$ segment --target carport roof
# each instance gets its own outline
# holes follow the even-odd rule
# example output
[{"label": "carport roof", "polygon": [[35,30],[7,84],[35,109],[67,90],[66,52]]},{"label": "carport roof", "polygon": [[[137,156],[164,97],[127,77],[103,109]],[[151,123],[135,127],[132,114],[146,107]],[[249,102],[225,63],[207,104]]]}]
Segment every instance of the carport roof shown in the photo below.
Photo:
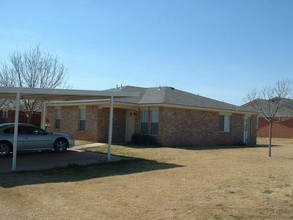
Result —
[{"label": "carport roof", "polygon": [[16,94],[20,93],[20,99],[28,99],[51,100],[58,100],[62,101],[77,100],[100,99],[108,98],[113,96],[114,97],[135,97],[139,95],[132,92],[127,92],[119,90],[113,91],[106,91],[84,90],[61,89],[34,88],[30,88],[10,87],[0,87],[0,99],[15,99]]},{"label": "carport roof", "polygon": [[[108,145],[108,161],[110,161],[111,155],[112,130],[113,128],[113,102],[114,98],[131,97],[135,97],[139,95],[132,92],[128,92],[116,90],[112,91],[105,91],[83,90],[57,89],[37,88],[31,88],[9,87],[0,87],[0,99],[16,99],[15,129],[13,130],[17,131],[18,127],[19,103],[20,99],[48,100],[58,100],[67,101],[71,100],[102,99],[109,98],[110,102],[109,126]],[[18,132],[14,132],[13,148],[13,152],[12,171],[16,171],[17,146]]]}]

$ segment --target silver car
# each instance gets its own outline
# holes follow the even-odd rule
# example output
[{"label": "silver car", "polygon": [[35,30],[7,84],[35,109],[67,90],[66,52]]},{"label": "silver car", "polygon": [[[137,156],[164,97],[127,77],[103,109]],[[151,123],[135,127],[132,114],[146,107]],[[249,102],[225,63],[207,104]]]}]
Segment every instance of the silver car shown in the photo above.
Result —
[{"label": "silver car", "polygon": [[[25,124],[19,123],[18,128],[18,133],[17,152],[31,151],[52,150],[59,152],[64,152],[70,147],[74,147],[74,139],[70,136],[66,134],[48,132],[40,128],[30,124]],[[14,127],[14,123],[6,123],[4,124],[0,124],[0,157],[4,157],[9,155],[13,150]]]}]

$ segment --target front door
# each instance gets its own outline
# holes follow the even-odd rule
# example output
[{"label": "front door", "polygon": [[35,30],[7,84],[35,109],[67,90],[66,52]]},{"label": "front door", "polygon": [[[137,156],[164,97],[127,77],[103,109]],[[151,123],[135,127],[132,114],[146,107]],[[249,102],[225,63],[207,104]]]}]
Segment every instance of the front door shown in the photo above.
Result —
[{"label": "front door", "polygon": [[129,110],[127,111],[126,112],[126,138],[125,136],[126,142],[131,142],[132,135],[135,133],[135,111],[131,111]]},{"label": "front door", "polygon": [[244,120],[244,130],[243,143],[246,144],[250,143],[250,117],[245,117]]}]

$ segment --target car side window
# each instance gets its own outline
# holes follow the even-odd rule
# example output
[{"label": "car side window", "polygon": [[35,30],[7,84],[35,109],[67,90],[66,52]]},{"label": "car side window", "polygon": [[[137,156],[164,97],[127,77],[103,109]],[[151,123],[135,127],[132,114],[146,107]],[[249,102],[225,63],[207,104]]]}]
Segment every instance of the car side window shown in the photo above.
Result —
[{"label": "car side window", "polygon": [[45,133],[45,131],[36,127],[26,126],[21,126],[20,129],[20,133],[23,134],[39,135],[41,135]]},{"label": "car side window", "polygon": [[4,133],[9,134],[14,134],[14,127],[10,127],[6,129],[2,132]]},{"label": "car side window", "polygon": [[20,133],[23,134],[37,134],[34,132],[34,128],[33,127],[25,126],[21,126],[20,129]]},{"label": "car side window", "polygon": [[40,134],[41,135],[46,133],[43,129],[35,128],[35,130],[36,134]]}]

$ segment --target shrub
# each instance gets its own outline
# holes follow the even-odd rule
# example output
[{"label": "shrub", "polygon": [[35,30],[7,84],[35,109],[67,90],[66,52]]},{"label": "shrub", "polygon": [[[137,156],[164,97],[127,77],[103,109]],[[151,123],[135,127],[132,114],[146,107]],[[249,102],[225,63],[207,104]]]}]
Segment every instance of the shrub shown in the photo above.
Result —
[{"label": "shrub", "polygon": [[145,135],[138,133],[132,135],[132,142],[133,144],[142,145],[157,145],[157,141],[156,138],[150,135]]}]

